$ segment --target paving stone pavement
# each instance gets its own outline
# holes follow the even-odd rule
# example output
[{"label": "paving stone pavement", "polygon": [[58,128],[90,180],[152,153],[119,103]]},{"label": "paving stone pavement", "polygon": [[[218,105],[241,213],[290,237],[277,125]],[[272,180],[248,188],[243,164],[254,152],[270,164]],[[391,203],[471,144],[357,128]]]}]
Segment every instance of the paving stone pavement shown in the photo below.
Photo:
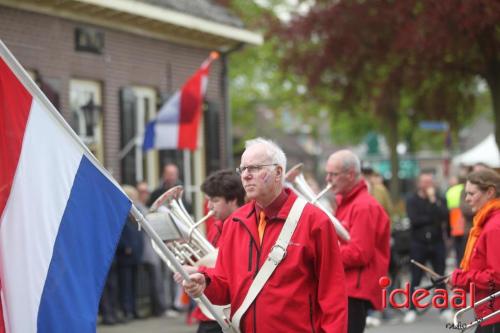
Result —
[{"label": "paving stone pavement", "polygon": [[[186,325],[184,315],[177,318],[166,318],[166,317],[135,320],[125,324],[121,324],[110,326],[99,325],[97,329],[97,333],[136,333],[140,332],[155,333],[195,333],[197,326],[193,325],[190,326]],[[401,322],[402,316],[397,314],[391,322],[384,322],[378,327],[368,327],[364,333],[433,333],[448,332],[453,333],[458,331],[448,329],[439,319],[439,313],[435,310],[431,309],[421,316],[418,316],[416,322],[409,324],[405,324]],[[276,332],[279,333],[289,333],[287,332]]]},{"label": "paving stone pavement", "polygon": [[110,326],[100,325],[96,328],[98,333],[137,333],[141,332],[154,333],[195,333],[198,325],[187,325],[185,321],[185,316],[182,315],[176,318],[159,317],[135,320],[129,322],[125,324],[118,324]]}]

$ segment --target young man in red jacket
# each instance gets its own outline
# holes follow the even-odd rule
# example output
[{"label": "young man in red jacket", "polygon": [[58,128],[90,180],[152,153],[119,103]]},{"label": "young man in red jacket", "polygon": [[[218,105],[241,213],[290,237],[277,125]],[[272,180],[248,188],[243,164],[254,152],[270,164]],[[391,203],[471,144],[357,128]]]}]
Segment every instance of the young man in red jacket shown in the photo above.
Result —
[{"label": "young man in red jacket", "polygon": [[[323,212],[311,204],[306,204],[301,214],[294,232],[286,249],[286,254],[242,317],[239,329],[244,333],[256,332],[263,333],[288,332],[315,332],[346,333],[347,303],[344,275],[338,244],[338,240],[332,223]],[[234,212],[224,224],[222,237],[224,241],[220,249],[215,269],[189,275],[192,281],[183,283],[186,291],[193,296],[198,296],[203,292],[215,304],[231,304],[231,318],[241,305],[255,277],[258,273],[275,243],[297,197],[292,191],[284,188],[284,176],[286,165],[286,157],[282,150],[273,142],[260,138],[246,142],[246,148],[242,156],[239,171],[249,202]]]},{"label": "young man in red jacket", "polygon": [[357,156],[348,150],[342,150],[330,155],[326,165],[326,181],[332,185],[332,191],[338,197],[336,216],[348,231],[351,237],[349,242],[341,241],[340,248],[346,279],[348,302],[348,333],[360,333],[364,331],[368,309],[373,308],[380,311],[382,307],[381,290],[378,284],[380,277],[387,275],[390,255],[390,221],[382,206],[368,193],[366,182],[361,177],[360,162]]},{"label": "young man in red jacket", "polygon": [[[239,175],[233,170],[221,170],[213,173],[202,183],[201,189],[207,197],[208,203],[208,209],[214,212],[215,221],[207,231],[207,238],[209,242],[217,248],[223,243],[222,237],[222,231],[225,221],[231,213],[244,204],[245,196],[245,191],[242,185]],[[222,333],[222,329],[216,321],[209,318],[197,307],[193,312],[192,316],[199,321],[197,333]]]}]

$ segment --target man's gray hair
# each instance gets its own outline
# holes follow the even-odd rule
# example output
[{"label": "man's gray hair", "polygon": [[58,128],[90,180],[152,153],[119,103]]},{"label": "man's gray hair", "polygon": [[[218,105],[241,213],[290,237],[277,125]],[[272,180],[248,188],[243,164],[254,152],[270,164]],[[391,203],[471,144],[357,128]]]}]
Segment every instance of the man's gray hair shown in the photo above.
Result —
[{"label": "man's gray hair", "polygon": [[276,143],[271,140],[260,137],[248,140],[245,143],[245,150],[255,145],[259,144],[264,146],[267,157],[268,156],[270,163],[276,164],[282,167],[283,173],[283,181],[284,179],[284,175],[286,171],[286,164],[287,160],[284,152]]},{"label": "man's gray hair", "polygon": [[360,179],[359,178],[361,174],[361,164],[360,160],[357,155],[352,152],[348,150],[344,150],[343,152],[342,150],[342,170],[345,171],[353,170],[357,179]]}]

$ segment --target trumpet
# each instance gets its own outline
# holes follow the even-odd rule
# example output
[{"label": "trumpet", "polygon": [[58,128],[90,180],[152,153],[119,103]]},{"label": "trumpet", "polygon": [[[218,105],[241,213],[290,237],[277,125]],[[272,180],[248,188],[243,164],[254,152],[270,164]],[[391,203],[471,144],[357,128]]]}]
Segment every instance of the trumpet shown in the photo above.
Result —
[{"label": "trumpet", "polygon": [[[150,221],[149,222],[133,204],[131,208],[131,213],[139,225],[143,227],[145,231],[151,239],[155,250],[164,261],[168,263],[172,270],[180,273],[185,280],[189,280],[190,279],[188,274],[177,260],[176,256],[169,249],[165,244],[163,239]],[[236,333],[239,331],[232,325],[228,315],[225,315],[222,307],[217,307],[212,304],[204,294],[194,299],[205,314],[210,318],[216,320],[221,327],[224,333]],[[160,233],[164,232],[164,230],[159,229]]]},{"label": "trumpet", "polygon": [[350,237],[349,233],[332,213],[331,205],[322,197],[331,189],[331,184],[328,184],[320,193],[316,195],[305,179],[302,172],[303,164],[299,163],[290,169],[285,175],[285,180],[289,185],[290,188],[298,195],[302,197],[323,211],[331,220],[335,228],[337,234],[342,240],[349,241]]},{"label": "trumpet", "polygon": [[[150,209],[150,213],[146,216],[166,243],[170,250],[175,254],[178,261],[183,265],[197,266],[204,257],[217,258],[213,255],[218,251],[213,246],[201,233],[197,228],[213,215],[213,211],[209,211],[202,219],[195,223],[187,211],[181,200],[183,191],[182,186],[175,186],[164,193],[153,203]],[[206,260],[202,262],[210,267],[215,266],[215,261],[207,263]]]},{"label": "trumpet", "polygon": [[456,312],[453,319],[453,327],[459,329],[463,332],[470,328],[476,326],[482,322],[494,317],[500,314],[500,309],[497,310],[485,316],[480,318],[476,318],[474,310],[476,306],[489,302],[493,302],[496,298],[500,297],[500,291],[497,292],[480,300],[476,302],[471,306],[469,306]]},{"label": "trumpet", "polygon": [[[193,221],[182,202],[182,196],[183,190],[182,186],[176,186],[162,194],[152,205],[150,209],[150,213],[146,216],[153,228],[158,234],[169,250],[174,254],[176,261],[182,265],[188,265],[196,267],[200,265],[204,265],[208,267],[214,267],[216,262],[218,251],[201,233],[197,228],[215,213],[211,211],[197,222]],[[220,306],[216,306],[210,303],[213,311],[221,318],[223,322],[228,322],[229,305]],[[155,242],[152,242],[153,248],[160,257],[169,267],[172,271],[177,271],[170,261],[157,246]],[[217,321],[221,323],[204,304],[197,302],[202,312],[209,318]]]}]

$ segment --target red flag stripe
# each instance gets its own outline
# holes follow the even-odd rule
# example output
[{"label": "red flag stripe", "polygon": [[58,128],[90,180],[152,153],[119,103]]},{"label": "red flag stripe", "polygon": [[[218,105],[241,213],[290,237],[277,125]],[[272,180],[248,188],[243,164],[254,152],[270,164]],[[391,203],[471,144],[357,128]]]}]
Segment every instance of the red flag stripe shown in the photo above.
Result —
[{"label": "red flag stripe", "polygon": [[183,85],[181,93],[179,130],[178,149],[186,149],[195,150],[197,145],[198,127],[201,115],[203,98],[202,85],[202,78],[208,74],[208,66],[203,66]]},{"label": "red flag stripe", "polygon": [[0,216],[2,216],[8,198],[10,194],[11,188],[21,152],[23,138],[32,102],[32,97],[17,78],[4,61],[0,57],[0,134],[0,159],[1,163],[0,174]]}]

